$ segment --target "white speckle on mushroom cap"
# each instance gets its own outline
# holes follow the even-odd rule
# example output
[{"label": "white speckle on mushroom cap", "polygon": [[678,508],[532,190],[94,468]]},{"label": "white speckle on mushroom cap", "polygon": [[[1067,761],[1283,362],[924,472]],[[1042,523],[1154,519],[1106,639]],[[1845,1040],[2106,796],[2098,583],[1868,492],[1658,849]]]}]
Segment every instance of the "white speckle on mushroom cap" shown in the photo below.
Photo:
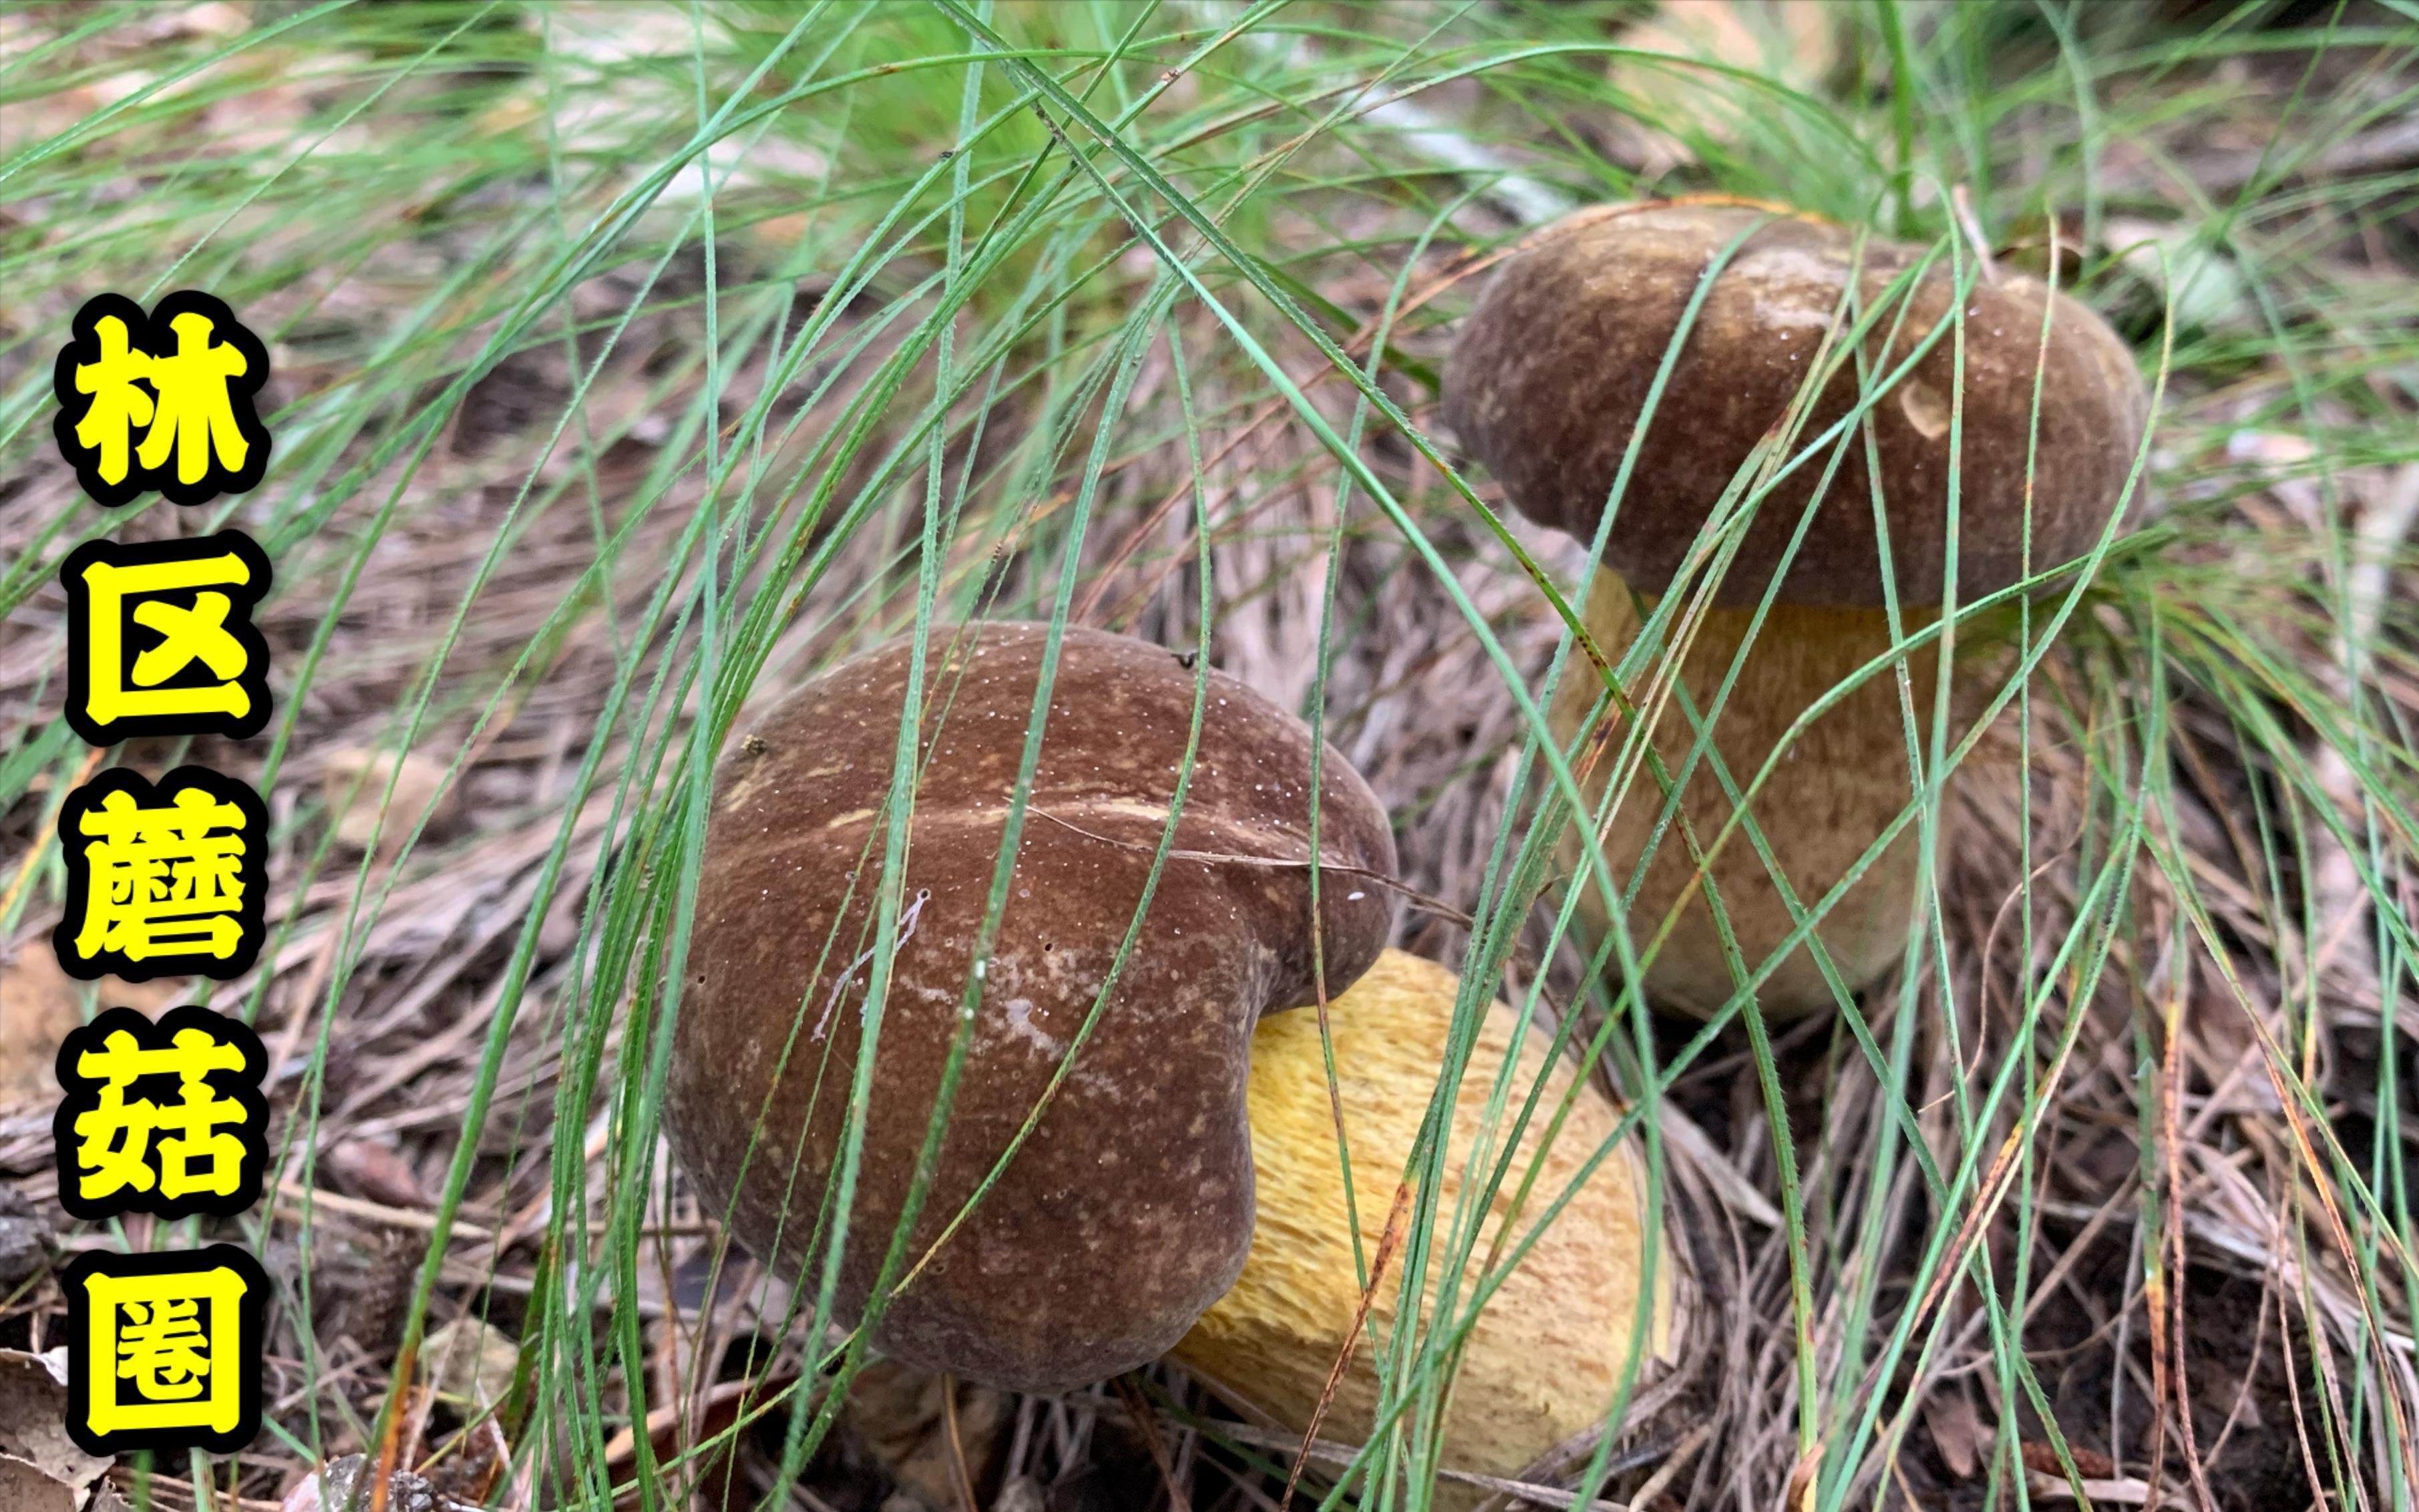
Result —
[{"label": "white speckle on mushroom cap", "polygon": [[1032,1022],[1035,1007],[1030,998],[1017,997],[1009,1000],[1003,1007],[1010,1033],[1027,1041],[1045,1055],[1055,1059],[1065,1053],[1066,1043],[1046,1033]]}]

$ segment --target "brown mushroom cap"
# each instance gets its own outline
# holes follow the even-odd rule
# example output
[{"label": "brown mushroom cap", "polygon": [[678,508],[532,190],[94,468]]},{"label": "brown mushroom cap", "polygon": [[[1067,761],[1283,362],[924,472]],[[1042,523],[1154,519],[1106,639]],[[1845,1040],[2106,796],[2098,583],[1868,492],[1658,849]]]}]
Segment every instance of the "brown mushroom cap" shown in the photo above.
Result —
[{"label": "brown mushroom cap", "polygon": [[[1466,323],[1444,375],[1446,421],[1529,517],[1591,541],[1655,376],[1703,271],[1735,236],[1753,229],[1715,279],[1656,408],[1609,540],[1604,561],[1636,590],[1663,593],[1719,497],[1801,388],[1857,260],[1850,228],[1733,204],[1677,202],[1605,208],[1579,212],[1504,262]],[[2051,309],[2031,487],[2033,571],[2082,556],[2118,507],[2148,413],[2147,389],[2126,346],[2091,310],[2026,275],[2002,275],[1975,285],[1966,311],[1957,569],[1961,601],[2023,579],[2027,458],[2045,301]],[[1910,605],[1939,604],[1946,559],[1954,333],[1947,332],[1872,409],[1897,590]],[[1781,598],[1809,606],[1872,607],[1883,597],[1864,443],[1854,439],[1782,586]],[[1826,446],[1764,499],[1718,594],[1722,605],[1754,604],[1764,594],[1830,455]],[[1884,310],[1864,341],[1877,379],[1949,316],[1954,274],[1944,255],[1914,285],[1905,304]],[[1870,311],[1925,248],[1871,238],[1862,247],[1858,309]],[[1852,363],[1834,375],[1796,439],[1800,450],[1853,408],[1860,382]]]},{"label": "brown mushroom cap", "polygon": [[[1156,1359],[1234,1281],[1252,1237],[1254,1189],[1245,1099],[1250,1039],[1262,1012],[1315,1002],[1309,875],[1309,853],[1311,733],[1302,722],[1227,675],[1211,671],[1195,765],[1176,843],[1106,1009],[1061,1088],[995,1186],[883,1317],[873,1343],[898,1358],[1003,1387],[1064,1390]],[[792,1274],[819,1265],[818,1214],[841,1146],[850,1076],[858,1052],[895,745],[911,647],[899,640],[829,671],[791,694],[726,753],[718,769],[666,1107],[667,1128],[687,1170],[747,1246]],[[1067,629],[1021,844],[933,1185],[915,1227],[910,1260],[929,1247],[1013,1139],[1094,1004],[1134,913],[1176,791],[1197,676],[1166,649],[1101,631]],[[925,732],[903,880],[910,904],[884,1011],[861,1165],[839,1288],[842,1320],[858,1319],[907,1194],[949,1046],[1019,767],[1047,633],[1043,625],[987,622],[931,636]],[[1319,788],[1321,853],[1327,863],[1390,875],[1395,859],[1387,816],[1355,771],[1329,748]],[[1324,874],[1319,921],[1328,992],[1341,992],[1375,960],[1392,925],[1391,896],[1364,876]]]}]

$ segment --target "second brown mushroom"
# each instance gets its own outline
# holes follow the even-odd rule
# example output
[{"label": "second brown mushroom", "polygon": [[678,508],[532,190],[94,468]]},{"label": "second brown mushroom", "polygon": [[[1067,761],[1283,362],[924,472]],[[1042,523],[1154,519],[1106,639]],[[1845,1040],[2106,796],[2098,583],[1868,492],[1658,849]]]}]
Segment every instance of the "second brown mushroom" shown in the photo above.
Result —
[{"label": "second brown mushroom", "polygon": [[[1616,660],[1644,628],[1637,611],[1697,572],[1699,533],[1808,381],[1826,337],[1878,309],[1863,338],[1869,381],[1845,362],[1813,398],[1796,445],[1820,438],[1936,331],[1939,338],[1870,409],[1874,477],[1855,427],[1760,625],[1758,610],[1833,455],[1820,446],[1764,496],[1681,651],[1677,679],[1742,793],[1816,701],[1893,650],[1874,499],[1877,484],[1903,635],[1936,622],[1948,582],[1963,605],[2088,553],[2121,503],[2148,413],[2147,390],[2127,346],[2088,307],[2027,276],[1988,274],[1971,287],[1963,320],[1963,388],[1948,259],[1916,273],[1925,249],[1739,203],[1669,202],[1598,208],[1548,228],[1502,264],[1464,327],[1444,376],[1446,422],[1527,517],[1592,542],[1642,415],[1646,424],[1584,612],[1591,638]],[[1795,736],[1749,807],[1799,903],[1810,910],[1844,880],[1915,799],[1898,682],[1887,669],[1858,683]],[[1627,919],[1640,949],[1676,905],[1679,921],[1642,973],[1655,1006],[1710,1014],[1735,995],[1734,972],[1676,825],[1661,827],[1662,793],[1643,771],[1604,821],[1601,841],[1617,886],[1651,856]],[[1707,761],[1687,762],[1699,737],[1674,699],[1644,699],[1653,747],[1683,791],[1678,815],[1713,853],[1709,869],[1749,974],[1782,953],[1797,924]],[[1818,930],[1846,990],[1867,987],[1902,959],[1916,905],[1920,856],[1911,823],[1839,897]],[[1757,989],[1765,1011],[1804,1013],[1836,997],[1810,950],[1793,949]],[[1576,656],[1556,698],[1551,721],[1567,747],[1605,690]],[[1903,653],[1918,728],[1931,724],[1937,658],[1931,643]],[[1712,278],[1651,417],[1646,399],[1693,296]],[[1615,763],[1602,751],[1586,773],[1587,796],[1599,803]],[[1750,632],[1754,639],[1717,717],[1716,700]],[[1610,917],[1592,882],[1582,902],[1600,927]]]}]

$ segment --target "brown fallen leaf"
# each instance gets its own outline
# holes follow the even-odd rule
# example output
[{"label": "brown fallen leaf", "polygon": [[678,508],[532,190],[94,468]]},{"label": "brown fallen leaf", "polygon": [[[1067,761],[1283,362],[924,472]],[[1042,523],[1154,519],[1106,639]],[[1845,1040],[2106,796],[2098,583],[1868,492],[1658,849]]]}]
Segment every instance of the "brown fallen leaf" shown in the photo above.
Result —
[{"label": "brown fallen leaf", "polygon": [[63,1351],[54,1351],[58,1364],[52,1358],[18,1350],[0,1350],[0,1506],[20,1512],[78,1512],[94,1486],[110,1469],[110,1460],[87,1455],[68,1437],[64,1427],[67,1397]]},{"label": "brown fallen leaf", "polygon": [[410,1163],[392,1145],[354,1136],[341,1140],[322,1150],[318,1158],[320,1168],[333,1175],[348,1194],[408,1211],[418,1211],[430,1206],[429,1198]]},{"label": "brown fallen leaf", "polygon": [[440,1397],[449,1398],[470,1413],[499,1406],[509,1392],[520,1359],[516,1341],[475,1316],[463,1316],[429,1335],[421,1350],[420,1363]]},{"label": "brown fallen leaf", "polygon": [[79,1494],[29,1463],[0,1453],[0,1504],[11,1508],[13,1512],[78,1512],[80,1502]]},{"label": "brown fallen leaf", "polygon": [[[870,1362],[852,1383],[842,1419],[881,1458],[902,1490],[936,1509],[958,1506],[963,1500],[943,1409],[944,1377],[887,1359]],[[987,1480],[1013,1413],[1009,1396],[994,1389],[962,1382],[957,1385],[956,1411],[958,1434],[969,1480],[978,1486]]]},{"label": "brown fallen leaf", "polygon": [[67,1034],[84,1021],[75,983],[56,965],[48,940],[36,939],[19,950],[0,978],[0,1103],[56,1100],[61,1093],[54,1070],[57,1049]]},{"label": "brown fallen leaf", "polygon": [[[450,815],[452,795],[444,791],[445,765],[417,751],[402,753],[347,746],[327,752],[321,762],[321,795],[333,818],[337,841],[358,852],[369,849],[374,841],[381,856],[398,851],[433,801],[438,807],[429,818],[433,826]],[[390,778],[394,783],[391,800],[386,793]]]},{"label": "brown fallen leaf", "polygon": [[1971,1479],[1980,1468],[1980,1444],[1986,1435],[1971,1399],[1962,1390],[1949,1388],[1934,1391],[1923,1398],[1921,1409],[1925,1424],[1947,1469],[1960,1479]]},{"label": "brown fallen leaf", "polygon": [[[69,978],[58,964],[49,937],[39,935],[22,946],[0,970],[0,1105],[22,1102],[54,1102],[61,1095],[54,1070],[58,1048],[68,1033],[84,1022],[87,984]],[[88,986],[96,1010],[127,1005],[153,1017],[182,995],[188,982],[180,979],[132,984],[115,977],[103,977]]]}]

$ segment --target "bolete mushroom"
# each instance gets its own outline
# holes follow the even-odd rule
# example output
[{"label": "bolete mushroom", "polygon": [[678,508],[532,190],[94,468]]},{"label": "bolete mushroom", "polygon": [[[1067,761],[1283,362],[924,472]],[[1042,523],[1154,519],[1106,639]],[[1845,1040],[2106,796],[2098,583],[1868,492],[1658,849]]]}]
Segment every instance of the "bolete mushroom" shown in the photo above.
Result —
[{"label": "bolete mushroom", "polygon": [[[1830,224],[1734,203],[1667,202],[1599,208],[1570,216],[1504,261],[1464,326],[1444,375],[1446,421],[1529,517],[1593,542],[1656,374],[1692,297],[1724,248],[1738,245],[1712,280],[1640,444],[1584,612],[1592,637],[1615,658],[1641,630],[1632,594],[1650,606],[1702,563],[1690,548],[1733,481],[1805,385],[1828,332],[1842,348],[1857,316],[1880,309],[1862,337],[1869,378],[1845,362],[1814,397],[1797,445],[1818,439],[1938,330],[1939,339],[1871,407],[1872,432],[1893,581],[1908,636],[1937,620],[1950,561],[1962,604],[2086,554],[2119,508],[2149,408],[2143,379],[2125,344],[2089,309],[2031,277],[1985,271],[1965,303],[1960,397],[1951,270],[1946,256],[1891,293],[1925,251]],[[1811,703],[1892,648],[1865,437],[1855,427],[1716,722],[1710,743],[1742,791]],[[1752,803],[1752,816],[1801,903],[1812,908],[1914,801],[1896,679],[1887,671],[1861,681],[1795,740]],[[1687,893],[1678,925],[1643,973],[1656,1006],[1709,1013],[1733,996],[1734,980],[1677,828],[1656,837],[1663,795],[1642,772],[1604,823],[1604,851],[1621,886],[1651,845],[1656,846],[1628,918],[1640,948]],[[1763,497],[1684,652],[1677,677],[1701,718],[1708,713],[1833,455],[1826,443]],[[1916,826],[1909,825],[1826,915],[1818,934],[1850,991],[1868,985],[1902,958],[1919,873]],[[1749,840],[1734,829],[1708,867],[1750,973],[1779,953],[1795,921]],[[1810,951],[1793,949],[1758,990],[1767,1012],[1806,1012],[1834,1000]],[[1680,816],[1711,846],[1734,812],[1709,764],[1700,761],[1684,784]],[[1697,738],[1674,702],[1645,700],[1653,745],[1675,779]],[[1577,661],[1551,711],[1557,733],[1569,743],[1604,689]],[[1928,647],[1905,653],[1920,729],[1932,721],[1935,659]],[[1950,524],[1951,413],[1959,413],[1958,507]],[[1588,793],[1600,802],[1613,761],[1588,769]],[[1593,885],[1585,898],[1599,927],[1608,915]]]},{"label": "bolete mushroom", "polygon": [[[981,622],[932,632],[893,974],[883,1003],[862,1152],[838,1285],[841,1320],[858,1320],[905,1202],[971,975],[982,981],[965,1064],[908,1256],[921,1257],[1007,1150],[1072,1047],[1071,1071],[1001,1177],[882,1315],[871,1342],[904,1361],[1000,1387],[1061,1391],[1156,1359],[1235,1278],[1250,1240],[1254,1186],[1244,1094],[1251,1034],[1263,1013],[1316,1002],[1315,959],[1338,993],[1374,960],[1391,927],[1392,832],[1378,801],[1339,753],[1326,750],[1318,795],[1323,877],[1315,926],[1309,873],[1313,737],[1304,724],[1225,673],[1209,671],[1200,736],[1174,845],[1121,971],[1110,979],[1171,812],[1194,709],[1197,672],[1166,649],[1100,631],[1067,628],[999,933],[986,962],[974,956],[1044,657],[1045,625]],[[778,1270],[818,1277],[855,1061],[863,1040],[877,889],[912,644],[902,639],[847,661],[793,691],[725,753],[716,776],[686,990],[674,1035],[665,1123],[686,1170],[738,1240]],[[1087,1042],[1074,1041],[1105,985],[1108,998]]]},{"label": "bolete mushroom", "polygon": [[[1626,1372],[1642,1391],[1670,1371],[1692,1288],[1663,1231],[1656,1233],[1650,1281],[1646,1185],[1634,1137],[1603,1159],[1481,1309],[1457,1360],[1444,1427],[1445,1466],[1508,1476],[1605,1417]],[[1353,1327],[1361,1295],[1325,1058],[1316,1014],[1287,1014],[1264,1020],[1253,1042],[1249,1100],[1253,1153],[1259,1188],[1257,1226],[1241,1276],[1178,1344],[1174,1357],[1299,1432],[1305,1430]],[[1394,1196],[1446,1060],[1458,980],[1441,965],[1389,949],[1356,984],[1332,1001],[1328,1016],[1363,1257],[1378,1255]],[[1543,1135],[1578,1070],[1534,1025],[1518,1049],[1508,1107],[1487,1148],[1499,1159],[1513,1113],[1543,1077],[1546,1089],[1499,1186],[1457,1290],[1456,1307],[1467,1309],[1498,1238],[1517,1242],[1540,1221],[1617,1130],[1620,1116],[1608,1097],[1585,1086],[1549,1145]],[[1456,1211],[1499,1071],[1513,1049],[1518,1016],[1500,1000],[1487,1008],[1457,1089],[1437,1210],[1447,1221]],[[1364,1337],[1321,1424],[1320,1436],[1356,1443],[1372,1431],[1378,1389],[1374,1351]],[[1370,1315],[1382,1337],[1395,1317],[1401,1272],[1396,1268],[1374,1289]],[[1505,1209],[1534,1170],[1533,1186],[1508,1236],[1500,1231]],[[1437,1297],[1445,1266],[1432,1258],[1425,1294]],[[1650,1284],[1643,1336],[1639,1302]]]}]

